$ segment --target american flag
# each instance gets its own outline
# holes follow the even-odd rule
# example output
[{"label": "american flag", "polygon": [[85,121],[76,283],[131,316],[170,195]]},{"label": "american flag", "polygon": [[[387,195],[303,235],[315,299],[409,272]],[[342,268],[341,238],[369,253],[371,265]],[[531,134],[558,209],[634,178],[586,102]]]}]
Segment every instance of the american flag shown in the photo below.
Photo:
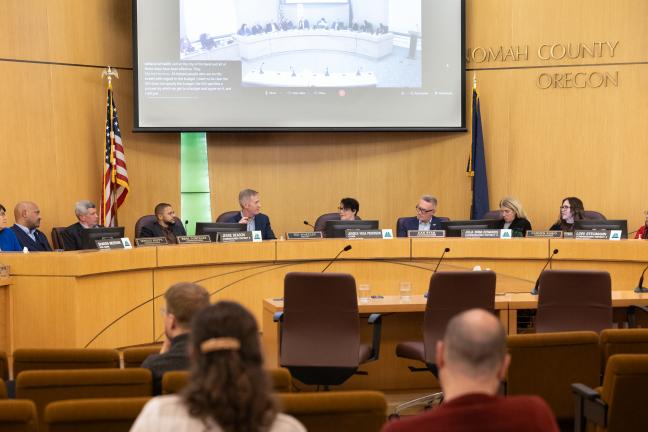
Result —
[{"label": "american flag", "polygon": [[108,84],[107,102],[106,132],[105,143],[105,154],[101,211],[101,224],[106,227],[116,226],[117,222],[117,210],[124,202],[129,191],[129,183],[123,146],[121,138],[121,133],[118,121],[117,109],[115,104],[111,83]]}]

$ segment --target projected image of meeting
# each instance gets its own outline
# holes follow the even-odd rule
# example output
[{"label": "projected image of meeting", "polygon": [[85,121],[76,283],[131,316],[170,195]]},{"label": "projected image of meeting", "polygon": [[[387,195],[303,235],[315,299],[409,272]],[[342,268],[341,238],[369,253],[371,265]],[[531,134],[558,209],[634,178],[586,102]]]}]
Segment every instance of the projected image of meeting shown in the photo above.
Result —
[{"label": "projected image of meeting", "polygon": [[422,86],[423,53],[422,49],[421,0],[180,0],[179,5],[179,56],[182,61],[230,62],[240,61],[240,86],[245,87],[279,88],[284,87],[348,88],[367,87],[398,88],[418,88]]}]

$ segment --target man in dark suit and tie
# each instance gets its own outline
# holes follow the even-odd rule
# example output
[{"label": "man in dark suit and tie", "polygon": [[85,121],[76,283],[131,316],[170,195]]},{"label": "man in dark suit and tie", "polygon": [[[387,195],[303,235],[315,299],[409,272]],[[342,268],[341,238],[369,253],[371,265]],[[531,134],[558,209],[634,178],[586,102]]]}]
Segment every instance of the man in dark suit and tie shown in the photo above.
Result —
[{"label": "man in dark suit and tie", "polygon": [[40,225],[41,220],[40,211],[36,203],[26,201],[18,203],[14,209],[15,224],[11,228],[14,232],[19,242],[23,248],[25,247],[30,251],[53,251],[47,238],[44,233],[37,229]]},{"label": "man in dark suit and tie", "polygon": [[75,208],[75,212],[78,222],[69,226],[63,231],[62,235],[64,242],[64,250],[79,250],[83,249],[81,234],[84,229],[94,228],[98,227],[99,216],[95,204],[87,200],[77,201]]},{"label": "man in dark suit and tie", "polygon": [[241,208],[241,213],[234,216],[226,222],[235,223],[247,224],[247,231],[261,231],[262,239],[265,240],[276,239],[275,235],[272,230],[269,218],[267,215],[260,213],[261,207],[259,194],[257,191],[250,189],[244,189],[239,194],[239,201]]},{"label": "man in dark suit and tie", "polygon": [[173,207],[167,203],[158,203],[155,208],[155,215],[157,220],[151,224],[142,227],[140,237],[166,237],[168,244],[178,244],[177,236],[186,236],[186,231],[181,221],[177,218]]},{"label": "man in dark suit and tie", "polygon": [[407,237],[407,232],[410,230],[434,230],[441,229],[440,227],[441,219],[434,216],[437,206],[437,199],[430,195],[422,195],[416,207],[417,216],[403,219],[397,228],[397,237]]}]

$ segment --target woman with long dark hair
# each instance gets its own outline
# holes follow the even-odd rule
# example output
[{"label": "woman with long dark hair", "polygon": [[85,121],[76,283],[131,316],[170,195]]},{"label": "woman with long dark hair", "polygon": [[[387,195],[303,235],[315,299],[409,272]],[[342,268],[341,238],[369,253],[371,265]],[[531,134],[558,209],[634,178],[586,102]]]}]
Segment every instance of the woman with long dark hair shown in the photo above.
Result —
[{"label": "woman with long dark hair", "polygon": [[305,428],[294,418],[277,412],[267,375],[263,369],[263,360],[259,340],[258,328],[254,317],[242,306],[233,302],[221,301],[202,310],[193,320],[191,338],[191,351],[192,367],[187,386],[181,394],[158,397],[148,402],[130,431],[164,431],[255,432],[305,432]]},{"label": "woman with long dark hair", "polygon": [[574,221],[585,219],[584,212],[584,206],[582,200],[576,197],[567,197],[562,202],[560,209],[560,218],[555,224],[550,227],[550,230],[561,231],[573,231],[574,227]]}]

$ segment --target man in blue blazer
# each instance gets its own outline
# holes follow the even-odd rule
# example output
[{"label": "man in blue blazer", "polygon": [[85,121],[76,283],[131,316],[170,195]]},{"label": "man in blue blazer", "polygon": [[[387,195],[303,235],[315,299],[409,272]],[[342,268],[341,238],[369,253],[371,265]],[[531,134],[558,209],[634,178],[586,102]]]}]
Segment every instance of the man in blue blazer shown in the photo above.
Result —
[{"label": "man in blue blazer", "polygon": [[234,216],[226,222],[247,224],[247,231],[261,231],[263,241],[266,240],[276,239],[275,235],[272,230],[269,218],[267,215],[260,213],[261,207],[259,194],[257,191],[250,189],[244,189],[239,194],[239,201],[241,208],[241,213]]},{"label": "man in blue blazer", "polygon": [[422,195],[416,207],[417,216],[413,217],[403,218],[397,228],[397,237],[407,237],[407,232],[410,230],[436,230],[441,229],[440,224],[442,220],[434,216],[436,212],[437,203],[437,199],[430,195]]},{"label": "man in blue blazer", "polygon": [[15,224],[11,228],[14,232],[22,248],[26,247],[30,251],[53,251],[47,238],[44,233],[37,229],[40,225],[41,220],[40,211],[37,205],[32,202],[19,202],[14,209]]}]

